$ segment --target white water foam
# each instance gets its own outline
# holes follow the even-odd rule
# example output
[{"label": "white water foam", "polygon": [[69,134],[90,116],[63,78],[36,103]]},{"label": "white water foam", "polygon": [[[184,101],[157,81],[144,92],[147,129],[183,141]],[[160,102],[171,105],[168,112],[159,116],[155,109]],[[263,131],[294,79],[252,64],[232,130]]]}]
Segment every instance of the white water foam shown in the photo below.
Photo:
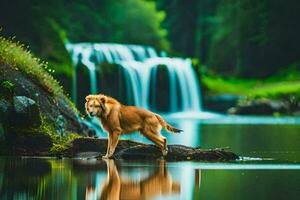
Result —
[{"label": "white water foam", "polygon": [[[75,67],[80,63],[86,66],[89,71],[89,75],[91,88],[89,88],[90,93],[96,93],[101,91],[101,88],[97,88],[96,67],[100,62],[106,62],[123,66],[126,80],[126,84],[130,86],[133,94],[134,105],[148,109],[153,109],[150,105],[150,93],[151,83],[156,82],[157,70],[158,66],[165,66],[167,73],[166,80],[169,80],[169,110],[171,113],[180,111],[185,112],[201,112],[201,97],[198,80],[197,80],[195,72],[192,67],[191,60],[189,59],[163,57],[159,57],[155,50],[151,47],[147,47],[139,45],[129,45],[105,43],[81,43],[72,44],[70,43],[65,45],[72,57],[73,63]],[[77,98],[76,89],[77,85],[75,77],[73,85],[73,92],[72,96],[75,103]],[[179,98],[182,101],[180,106],[178,102]],[[155,96],[156,91],[152,91]]]}]

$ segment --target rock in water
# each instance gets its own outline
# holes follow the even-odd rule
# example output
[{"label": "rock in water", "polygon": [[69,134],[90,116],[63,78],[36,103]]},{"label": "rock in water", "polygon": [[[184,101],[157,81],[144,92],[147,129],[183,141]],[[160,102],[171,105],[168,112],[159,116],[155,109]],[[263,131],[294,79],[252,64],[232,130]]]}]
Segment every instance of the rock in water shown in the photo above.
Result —
[{"label": "rock in water", "polygon": [[[190,147],[182,145],[168,145],[169,150],[168,155],[164,158],[168,161],[227,161],[239,159],[239,156],[227,150],[221,149],[202,149]],[[120,140],[113,157],[116,159],[133,160],[148,160],[159,159],[163,157],[161,152],[157,146],[150,144],[145,144],[137,142],[126,140]],[[96,155],[102,156],[106,153],[107,141],[106,139],[80,138],[74,140],[72,147],[69,152],[72,157],[92,158]],[[91,155],[91,157],[88,156]]]},{"label": "rock in water", "polygon": [[283,102],[273,100],[263,99],[259,99],[257,100],[251,100],[243,102],[239,104],[235,107],[230,108],[228,111],[229,114],[250,115],[271,115],[275,113],[288,113],[288,105],[287,105]]},{"label": "rock in water", "polygon": [[41,119],[39,110],[38,106],[35,101],[25,96],[15,96],[13,99],[14,111],[13,115],[13,119],[11,121],[12,125],[16,125],[19,127],[37,127],[41,125]]},{"label": "rock in water", "polygon": [[[185,161],[189,160],[194,161],[222,161],[235,160],[239,158],[237,155],[229,151],[222,149],[208,149],[210,150],[204,149],[194,148],[182,145],[168,145],[169,152],[165,158],[168,161]],[[160,150],[156,146],[143,144],[144,145],[138,145],[118,151],[114,157],[129,160],[143,160],[147,159],[149,160],[162,158],[162,154]]]}]

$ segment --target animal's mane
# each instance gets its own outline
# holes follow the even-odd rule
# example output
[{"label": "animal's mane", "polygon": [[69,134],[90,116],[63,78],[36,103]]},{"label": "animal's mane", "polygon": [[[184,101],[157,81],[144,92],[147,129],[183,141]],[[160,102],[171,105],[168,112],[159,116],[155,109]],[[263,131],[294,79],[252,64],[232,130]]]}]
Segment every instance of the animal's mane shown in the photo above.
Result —
[{"label": "animal's mane", "polygon": [[110,96],[102,94],[99,94],[105,96],[107,99],[107,103],[112,104],[121,104],[118,100]]}]

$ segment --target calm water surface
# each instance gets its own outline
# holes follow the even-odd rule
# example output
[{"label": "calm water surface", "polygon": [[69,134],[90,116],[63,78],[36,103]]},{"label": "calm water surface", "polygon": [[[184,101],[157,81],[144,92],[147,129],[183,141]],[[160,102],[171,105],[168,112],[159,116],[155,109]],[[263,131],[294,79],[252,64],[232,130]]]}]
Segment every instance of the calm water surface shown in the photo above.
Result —
[{"label": "calm water surface", "polygon": [[[27,158],[5,157],[0,158],[0,199],[92,199],[210,199],[299,199],[300,195],[300,126],[296,119],[276,119],[277,123],[267,118],[237,119],[220,119],[202,120],[196,119],[184,120],[175,118],[167,120],[186,131],[179,135],[162,133],[169,138],[169,143],[199,146],[204,148],[227,147],[245,158],[241,161],[212,163],[202,162],[175,162],[153,161],[145,162],[105,161],[92,159],[88,160],[79,159],[75,160],[68,159],[58,160],[51,158]],[[145,141],[142,137],[137,134],[129,137],[134,140]]]}]

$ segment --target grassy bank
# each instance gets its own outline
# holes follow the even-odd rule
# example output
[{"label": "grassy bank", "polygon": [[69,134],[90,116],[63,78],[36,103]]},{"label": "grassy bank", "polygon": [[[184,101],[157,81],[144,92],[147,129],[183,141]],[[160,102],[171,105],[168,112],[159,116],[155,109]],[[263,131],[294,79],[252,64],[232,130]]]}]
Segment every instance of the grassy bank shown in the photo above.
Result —
[{"label": "grassy bank", "polygon": [[245,96],[250,99],[257,98],[280,99],[284,99],[293,97],[300,101],[300,73],[296,72],[289,71],[289,73],[282,73],[266,79],[265,80],[251,79],[225,78],[220,76],[212,75],[202,75],[201,78],[202,85],[207,95],[215,95],[226,94],[241,95]]},{"label": "grassy bank", "polygon": [[27,75],[41,86],[50,93],[54,95],[59,95],[63,94],[62,88],[60,87],[58,83],[50,74],[45,71],[52,72],[52,71],[48,66],[46,62],[43,62],[39,59],[34,57],[23,45],[13,41],[0,36],[0,61],[2,64],[6,64],[11,66]]},{"label": "grassy bank", "polygon": [[[64,93],[63,89],[55,78],[51,75],[53,71],[46,63],[35,57],[21,44],[11,39],[7,39],[0,36],[0,126],[0,144],[4,147],[0,150],[0,154],[45,155],[54,155],[62,153],[71,146],[73,140],[82,137],[78,134],[84,135],[84,128],[80,121],[77,121],[78,112],[74,105]],[[17,98],[22,100],[16,100]]]}]

